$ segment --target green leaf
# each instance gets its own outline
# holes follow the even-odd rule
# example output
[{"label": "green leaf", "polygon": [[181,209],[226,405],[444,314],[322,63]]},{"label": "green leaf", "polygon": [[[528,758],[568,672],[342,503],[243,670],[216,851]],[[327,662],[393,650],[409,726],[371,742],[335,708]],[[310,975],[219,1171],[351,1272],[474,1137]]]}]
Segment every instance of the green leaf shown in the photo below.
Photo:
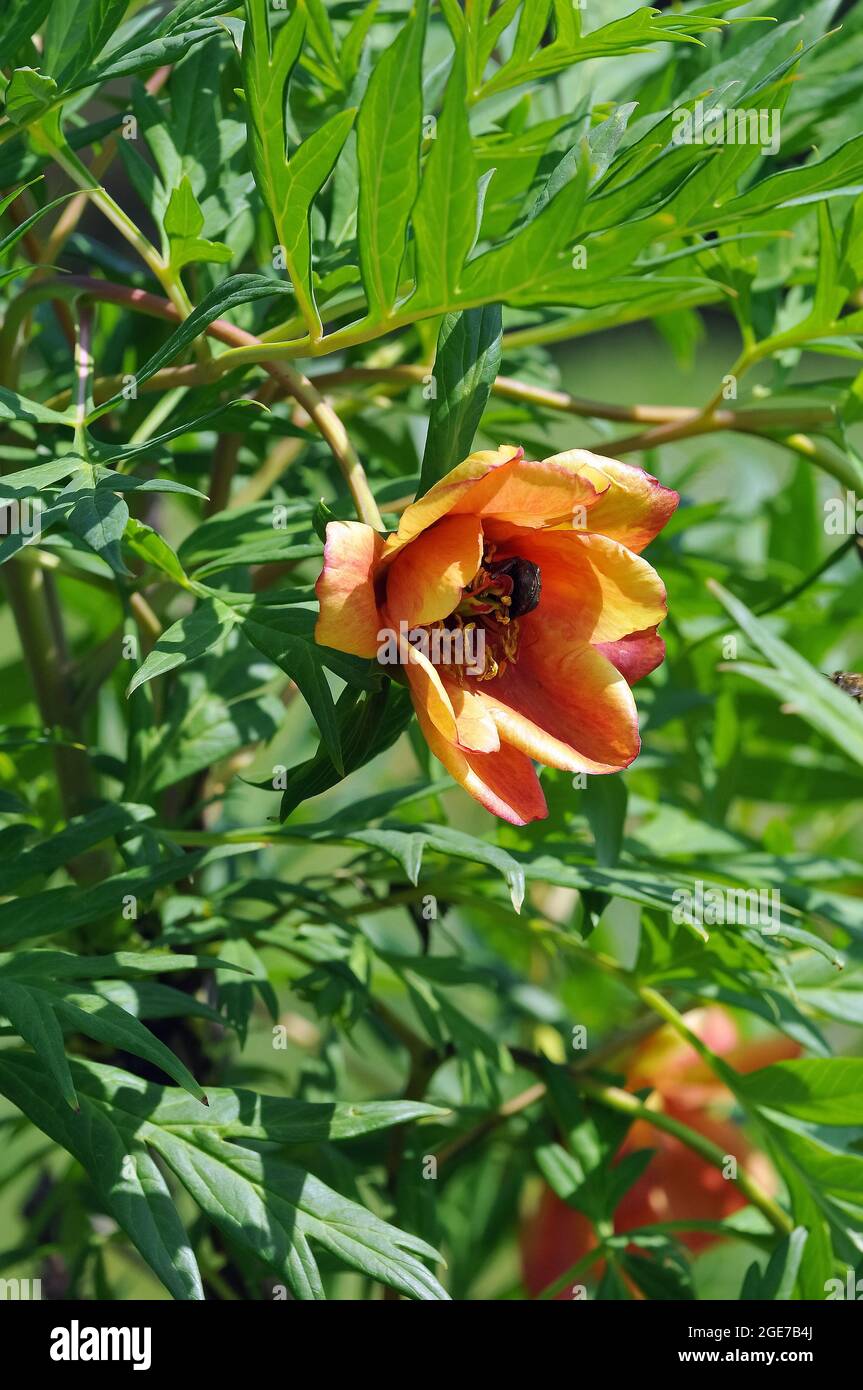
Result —
[{"label": "green leaf", "polygon": [[646,1296],[653,1300],[688,1301],[696,1298],[691,1267],[682,1252],[667,1241],[659,1252],[651,1252],[650,1258],[628,1249],[620,1255],[620,1265]]},{"label": "green leaf", "polygon": [[[241,749],[271,741],[283,722],[284,708],[277,696],[266,693],[244,699],[231,675],[232,666],[215,658],[203,668],[182,672],[173,689],[173,697],[166,711],[164,721],[149,730],[149,750],[139,774],[135,794],[151,796],[198,772],[208,769]],[[248,648],[248,666],[252,683],[258,687],[264,677],[261,673],[262,661]],[[237,656],[246,655],[240,646]]]},{"label": "green leaf", "polygon": [[447,305],[456,301],[462,268],[475,240],[477,167],[473,152],[465,102],[465,72],[462,54],[457,51],[448,84],[442,113],[423,174],[422,182],[412,215],[417,251],[417,289],[411,305]]},{"label": "green leaf", "polygon": [[181,1093],[148,1084],[118,1069],[75,1061],[72,1069],[83,1115],[64,1114],[43,1100],[44,1074],[35,1060],[6,1050],[0,1056],[0,1090],[36,1124],[79,1158],[106,1204],[175,1298],[202,1297],[192,1255],[165,1183],[150,1153],[157,1153],[211,1221],[234,1242],[270,1267],[300,1300],[324,1296],[311,1241],[345,1264],[416,1299],[444,1299],[448,1295],[420,1261],[439,1258],[430,1246],[384,1222],[301,1169],[268,1151],[262,1153],[237,1143],[240,1138],[295,1143],[323,1137],[344,1138],[421,1115],[442,1113],[415,1102],[382,1107],[312,1105],[239,1091],[215,1090],[203,1120],[185,1108]]},{"label": "green leaf", "polygon": [[235,610],[216,597],[199,603],[190,615],[179,620],[163,633],[136,672],[129,685],[127,695],[131,694],[146,682],[179,666],[200,659],[222,642],[237,624],[238,616]]},{"label": "green leaf", "polygon": [[120,839],[135,834],[143,821],[153,815],[151,808],[120,803],[109,803],[71,819],[61,831],[21,851],[0,866],[0,893],[7,895],[29,879],[44,878],[88,851],[114,838]]},{"label": "green leaf", "polygon": [[281,526],[277,527],[273,504],[259,503],[244,507],[237,507],[207,518],[186,537],[179,547],[178,555],[186,570],[195,571],[201,566],[229,568],[235,556],[247,553],[263,554],[268,545],[291,536],[298,530],[307,531],[312,525],[313,505],[309,500],[294,499],[279,504]]},{"label": "green leaf", "polygon": [[723,223],[740,220],[777,208],[788,209],[835,196],[843,197],[860,192],[863,178],[863,136],[855,136],[825,158],[775,173],[757,183],[741,195],[725,203],[719,212],[711,209],[709,221],[702,224],[712,229]]},{"label": "green leaf", "polygon": [[314,639],[315,615],[307,610],[276,603],[256,603],[241,613],[242,632],[256,648],[277,665],[294,681],[312,713],[329,756],[340,775],[344,776],[344,764],[334,701],[324,671],[327,649],[318,646]]},{"label": "green leaf", "polygon": [[[229,277],[203,298],[182,323],[155,354],[134,374],[138,387],[181,353],[215,320],[237,306],[275,295],[290,293],[290,287],[260,275],[240,274]],[[88,423],[91,423],[124,399],[122,390],[91,412]],[[66,421],[66,417],[58,417],[51,411],[51,418]],[[0,396],[0,408],[6,394],[12,394],[3,392]]]},{"label": "green leaf", "polygon": [[189,1070],[174,1053],[124,1009],[94,993],[57,986],[47,989],[25,985],[35,995],[40,995],[42,1002],[50,1006],[66,1028],[73,1032],[85,1034],[111,1047],[137,1055],[151,1063],[173,1079],[200,1102],[207,1104],[207,1097]]},{"label": "green leaf", "polygon": [[49,980],[64,979],[102,980],[108,977],[120,979],[146,977],[150,975],[194,970],[231,969],[242,971],[242,967],[218,957],[161,952],[156,950],[117,952],[105,955],[86,956],[56,950],[43,949],[0,954],[0,976],[12,975],[17,979]]},{"label": "green leaf", "polygon": [[61,413],[26,398],[4,387],[0,387],[0,421],[13,420],[21,420],[36,424],[60,424],[74,427],[75,419],[71,412]]},{"label": "green leaf", "polygon": [[37,984],[28,979],[18,980],[7,971],[0,978],[0,1012],[5,1013],[17,1030],[42,1059],[69,1105],[78,1106],[62,1042],[61,1028],[93,1038],[107,1046],[137,1055],[159,1068],[200,1101],[207,1103],[205,1094],[185,1065],[132,1014],[97,993],[57,984]]},{"label": "green leaf", "polygon": [[51,105],[57,93],[57,84],[53,78],[29,67],[14,70],[5,92],[5,113],[9,120],[17,124],[25,125],[38,117]]},{"label": "green leaf", "polygon": [[[589,146],[585,140],[560,161],[536,199],[522,227],[512,237],[471,260],[462,275],[461,298],[469,302],[505,302],[512,305],[542,303],[591,302],[590,291],[593,286],[600,302],[623,297],[623,287],[616,295],[609,286],[614,275],[629,270],[642,246],[655,234],[649,222],[640,227],[618,227],[591,241],[586,247],[578,241],[587,194],[591,163]],[[636,285],[638,292],[647,293],[647,286]]]},{"label": "green leaf", "polygon": [[[109,45],[95,64],[66,83],[69,89],[78,89],[167,63],[176,63],[193,47],[224,33],[224,27],[212,16],[225,15],[225,0],[181,0],[155,24],[124,26],[130,30],[129,36]],[[144,43],[139,42],[139,33],[146,36]]]},{"label": "green leaf", "polygon": [[863,1125],[863,1058],[817,1058],[781,1062],[741,1077],[741,1092],[751,1104],[782,1112],[813,1123],[828,1125]]},{"label": "green leaf", "polygon": [[196,262],[227,263],[232,259],[233,253],[230,246],[198,236],[204,224],[204,216],[194,194],[189,178],[184,175],[180,185],[173,190],[164,216],[164,227],[170,244],[170,262],[174,270],[178,271],[188,264]]},{"label": "green leaf", "polygon": [[425,850],[486,865],[501,873],[507,885],[515,911],[519,912],[524,901],[525,875],[522,865],[504,849],[446,825],[385,823],[379,828],[359,828],[350,824],[350,816],[336,816],[331,823],[292,827],[291,833],[323,841],[329,838],[343,839],[380,850],[400,863],[411,882],[418,882]]},{"label": "green leaf", "polygon": [[165,540],[151,527],[130,517],[124,532],[124,542],[131,551],[150,566],[159,570],[184,588],[190,587],[189,580],[175,552]]},{"label": "green leaf", "polygon": [[285,119],[290,78],[301,51],[308,14],[309,29],[320,38],[328,30],[325,10],[318,16],[298,6],[287,23],[277,31],[271,45],[265,0],[247,0],[248,19],[243,38],[243,71],[250,117],[248,129],[250,156],[257,183],[273,217],[276,233],[299,309],[307,323],[312,343],[319,341],[323,333],[312,286],[312,244],[310,218],[314,201],[333,169],[353,123],[355,110],[338,111],[319,126],[288,156],[288,139]]},{"label": "green leaf", "polygon": [[299,303],[305,306],[310,322],[311,342],[319,341],[323,332],[312,289],[312,243],[310,219],[315,199],[332,172],[354,122],[355,109],[337,113],[306,138],[291,155],[281,183],[279,199],[273,209],[277,235],[285,251],[286,262]]},{"label": "green leaf", "polygon": [[421,495],[470,454],[474,438],[500,364],[502,329],[501,306],[495,305],[447,315],[441,324],[434,369],[436,393],[433,399],[418,494]]},{"label": "green leaf", "polygon": [[0,22],[0,51],[4,56],[4,63],[13,61],[24,41],[37,31],[45,20],[53,0],[7,0]]},{"label": "green leaf", "polygon": [[[596,58],[643,52],[647,46],[658,41],[677,43],[699,42],[697,35],[723,25],[717,11],[728,6],[708,6],[687,12],[662,14],[653,7],[645,5],[582,36],[571,14],[564,5],[555,5],[557,33],[553,41],[544,43],[549,7],[543,0],[526,0],[510,55],[482,85],[479,94],[486,98],[567,69],[577,63]],[[503,5],[506,23],[512,16],[509,6]]]},{"label": "green leaf", "polygon": [[584,790],[584,809],[594,837],[597,863],[601,868],[613,868],[617,863],[622,845],[627,803],[626,785],[620,776],[590,776]]},{"label": "green leaf", "polygon": [[[50,212],[73,196],[73,193],[66,193],[54,199],[25,218],[5,236],[0,238],[0,257],[4,256],[10,250],[36,225]],[[18,195],[19,190],[6,198],[0,201],[0,211]],[[28,267],[23,267],[14,273],[27,273]]]},{"label": "green leaf", "polygon": [[86,67],[97,57],[120,23],[127,8],[126,0],[53,0],[45,40],[45,60],[61,88],[68,88]]},{"label": "green leaf", "polygon": [[763,1273],[755,1263],[748,1270],[740,1296],[743,1301],[787,1301],[792,1299],[808,1239],[809,1233],[805,1228],[799,1226],[776,1247]]},{"label": "green leaf", "polygon": [[77,1097],[64,1047],[63,1035],[52,996],[28,983],[21,983],[4,975],[0,980],[0,1014],[5,1015],[24,1041],[29,1044],[41,1059],[63,1098],[70,1107],[77,1109]]},{"label": "green leaf", "polygon": [[0,495],[5,498],[14,497],[22,498],[36,495],[42,490],[82,469],[83,461],[76,455],[70,455],[61,459],[4,475],[0,479]]},{"label": "green leaf", "polygon": [[771,1119],[765,1125],[769,1151],[789,1189],[796,1224],[805,1226],[810,1233],[807,1258],[801,1265],[799,1273],[800,1285],[808,1295],[823,1298],[827,1287],[825,1281],[831,1265],[830,1246],[853,1250],[858,1246],[860,1225],[863,1215],[863,1159],[835,1136],[843,1131],[811,1129],[788,1116],[770,1112]]},{"label": "green leaf", "polygon": [[121,912],[124,897],[130,894],[144,898],[162,885],[176,882],[188,876],[207,859],[207,854],[179,855],[152,865],[144,865],[86,887],[68,886],[48,889],[30,896],[0,903],[0,946],[5,947],[25,939],[38,938],[65,931],[109,917],[115,917]]},{"label": "green leaf", "polygon": [[793,704],[800,716],[858,763],[863,765],[863,713],[853,700],[812,667],[802,656],[778,637],[767,622],[758,618],[742,603],[715,581],[709,580],[708,586],[759,652],[772,664],[772,669],[756,667],[745,663],[735,664],[731,669],[758,681],[783,700]]},{"label": "green leaf", "polygon": [[410,213],[419,188],[419,156],[423,110],[421,67],[427,15],[427,0],[417,0],[411,19],[401,30],[394,43],[377,59],[357,119],[357,154],[360,177],[358,219],[361,272],[372,321],[385,318],[397,301]]},{"label": "green leaf", "polygon": [[125,1097],[128,1091],[148,1091],[140,1079],[118,1070],[104,1069],[111,1081],[94,1085],[92,1064],[72,1063],[73,1077],[81,1106],[80,1115],[58,1104],[46,1083],[47,1075],[37,1059],[5,1049],[0,1056],[0,1090],[40,1129],[79,1160],[88,1173],[108,1213],[112,1215],[171,1294],[178,1299],[204,1299],[198,1266],[162,1171],[143,1140],[136,1138],[141,1119],[109,1104],[111,1095]]},{"label": "green leaf", "polygon": [[[390,747],[406,728],[413,715],[413,707],[408,692],[394,689],[387,681],[378,692],[358,692],[347,686],[336,706],[344,771],[344,775],[348,775]],[[285,821],[302,802],[327,790],[338,783],[342,776],[323,745],[313,757],[291,769],[286,776],[280,808],[280,819]]]},{"label": "green leaf", "polygon": [[121,542],[129,517],[129,509],[124,500],[109,490],[86,488],[77,493],[68,518],[68,525],[89,547],[109,564],[114,573],[127,579],[131,575],[122,558]]}]

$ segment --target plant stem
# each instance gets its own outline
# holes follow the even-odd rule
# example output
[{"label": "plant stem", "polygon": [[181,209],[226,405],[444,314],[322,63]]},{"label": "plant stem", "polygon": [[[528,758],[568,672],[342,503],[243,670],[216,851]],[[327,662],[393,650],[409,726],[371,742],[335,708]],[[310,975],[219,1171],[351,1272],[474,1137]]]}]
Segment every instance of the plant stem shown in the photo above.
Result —
[{"label": "plant stem", "polygon": [[[608,1108],[635,1119],[641,1119],[678,1139],[719,1170],[724,1172],[727,1156],[719,1146],[674,1118],[645,1105],[628,1091],[582,1076],[578,1084],[585,1094]],[[737,1174],[732,1180],[753,1206],[759,1209],[781,1236],[788,1235],[794,1228],[794,1222],[745,1170],[738,1165]]]},{"label": "plant stem", "polygon": [[[216,319],[207,327],[207,333],[225,343],[242,345],[242,351],[253,351],[256,364],[268,371],[281,385],[286,394],[295,399],[313,422],[329,447],[350,491],[360,520],[377,529],[383,529],[383,523],[361,462],[338,415],[319,394],[313,383],[291,364],[263,360],[270,350],[254,335],[226,321]],[[183,318],[176,306],[146,292],[82,277],[68,276],[60,284],[68,291],[85,291],[95,298],[121,304],[169,321],[178,322]],[[229,351],[207,368],[217,375],[230,367],[233,354]],[[50,297],[53,285],[56,294],[56,282],[43,282],[32,290],[41,297]],[[20,302],[28,296],[26,291],[19,297],[17,313],[21,313]]]},{"label": "plant stem", "polygon": [[[50,620],[45,576],[40,568],[23,564],[14,557],[4,568],[4,577],[8,598],[18,631],[22,652],[41,719],[49,727],[66,727],[71,703],[61,677],[62,661]],[[86,753],[65,745],[55,744],[53,750],[60,802],[67,819],[74,814],[88,793]]]},{"label": "plant stem", "polygon": [[44,137],[40,142],[74,183],[88,194],[93,203],[136,251],[155,277],[171,296],[166,280],[166,266],[156,249],[128,215],[114,200],[71,149],[53,144]]},{"label": "plant stem", "polygon": [[545,1097],[547,1088],[543,1082],[536,1082],[517,1095],[504,1102],[475,1126],[450,1140],[438,1149],[435,1156],[439,1164],[443,1164],[471,1145],[497,1128],[507,1120],[521,1113]]},{"label": "plant stem", "polygon": [[605,1252],[600,1244],[583,1256],[560,1276],[542,1290],[538,1297],[541,1302],[555,1298],[567,1285],[576,1283],[580,1275],[584,1274],[600,1259],[605,1257]]},{"label": "plant stem", "polygon": [[[673,1117],[646,1105],[630,1092],[597,1080],[580,1069],[577,1073],[571,1068],[578,1089],[593,1100],[633,1119],[640,1119],[679,1140],[723,1173],[728,1155],[715,1143]],[[506,1102],[468,1133],[456,1137],[437,1152],[438,1162],[443,1162],[511,1117],[520,1113],[544,1098],[546,1091],[545,1083],[537,1082]],[[738,1165],[736,1175],[732,1180],[748,1200],[763,1213],[777,1232],[784,1236],[793,1229],[794,1222],[761,1187],[752,1176]],[[518,1050],[517,1061],[534,1069],[544,1065],[543,1060]]]},{"label": "plant stem", "polygon": [[[637,404],[629,406],[573,396],[566,392],[542,387],[499,375],[492,385],[492,392],[500,397],[586,418],[659,425],[704,426],[703,412],[694,407]],[[764,428],[781,428],[783,424],[810,425],[833,422],[835,414],[831,407],[812,407],[793,409],[766,407],[762,409],[745,411],[717,410],[710,416],[709,429],[742,429],[756,423]],[[427,379],[431,368],[423,364],[403,364],[389,367],[352,367],[330,372],[316,373],[312,379],[318,388],[379,382],[405,386],[422,383]]]},{"label": "plant stem", "polygon": [[[825,441],[817,442],[796,431],[834,422],[835,414],[830,406],[698,410],[690,407],[641,405],[625,406],[578,397],[500,376],[492,390],[502,397],[578,416],[650,424],[653,428],[592,447],[592,451],[611,458],[716,431],[731,430],[773,439],[800,453],[844,483],[863,489],[863,480],[843,454]],[[429,371],[423,364],[342,369],[308,378],[286,362],[271,361],[272,345],[223,320],[215,320],[206,331],[232,349],[213,361],[191,366],[165,369],[157,383],[165,387],[209,382],[241,362],[262,367],[304,408],[329,445],[349,486],[359,517],[380,530],[381,520],[361,465],[338,416],[320,396],[319,387],[376,381],[407,387],[423,380]],[[60,281],[44,281],[24,291],[16,303],[16,317],[26,311],[18,301],[86,288],[94,298],[103,299],[171,321],[181,321],[175,306],[147,292],[82,277],[69,276]],[[775,435],[784,428],[793,432],[779,439]],[[98,386],[116,387],[114,379]]]},{"label": "plant stem", "polygon": [[76,431],[84,430],[86,418],[92,407],[92,393],[91,386],[93,373],[92,340],[93,315],[91,306],[85,302],[80,305],[78,313],[78,330],[74,355],[75,377],[75,409]]},{"label": "plant stem", "polygon": [[844,453],[829,440],[817,441],[805,434],[795,432],[791,434],[777,437],[776,442],[814,463],[837,480],[842,485],[852,491],[863,492],[863,470],[853,457]]}]

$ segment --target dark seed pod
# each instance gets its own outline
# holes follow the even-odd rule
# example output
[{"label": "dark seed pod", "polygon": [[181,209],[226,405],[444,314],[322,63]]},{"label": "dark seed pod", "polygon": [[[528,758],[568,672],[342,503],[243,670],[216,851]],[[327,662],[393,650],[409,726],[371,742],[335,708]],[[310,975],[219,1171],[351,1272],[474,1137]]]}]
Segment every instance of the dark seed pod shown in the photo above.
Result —
[{"label": "dark seed pod", "polygon": [[508,611],[511,618],[521,617],[535,610],[540,602],[541,592],[541,574],[540,567],[534,563],[519,557],[514,557],[487,567],[495,577],[505,576],[512,580],[511,601]]}]

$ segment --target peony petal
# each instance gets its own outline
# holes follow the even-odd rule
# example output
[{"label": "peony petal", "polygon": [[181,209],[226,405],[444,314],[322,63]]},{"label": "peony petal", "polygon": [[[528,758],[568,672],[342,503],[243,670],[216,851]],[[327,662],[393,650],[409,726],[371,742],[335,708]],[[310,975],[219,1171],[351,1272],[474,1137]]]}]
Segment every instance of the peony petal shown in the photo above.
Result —
[{"label": "peony petal", "polygon": [[374,590],[374,572],[383,551],[383,538],[369,526],[356,522],[335,521],[327,524],[323,569],[315,585],[321,611],[315,629],[315,640],[322,645],[363,657],[374,657],[378,649],[378,632],[381,625]]},{"label": "peony petal", "polygon": [[559,465],[553,459],[539,462],[516,457],[479,480],[453,503],[452,514],[468,512],[532,529],[561,524],[572,526],[574,510],[578,507],[590,508],[597,503],[596,490],[590,480],[568,467]]},{"label": "peony petal", "polygon": [[523,622],[517,665],[507,667],[503,675],[482,684],[480,696],[488,705],[503,741],[513,744],[528,756],[547,765],[574,772],[603,773],[621,770],[633,761],[640,748],[636,707],[628,684],[602,653],[582,640],[572,625],[556,617],[541,616],[541,609]]},{"label": "peony petal", "polygon": [[501,522],[488,522],[484,528],[487,539],[495,542],[495,560],[517,554],[539,565],[542,576],[541,614],[568,619],[584,640],[597,644],[611,642],[655,625],[667,615],[665,586],[649,563],[619,543],[601,535],[561,530],[541,532],[519,529],[509,532]]},{"label": "peony petal", "polygon": [[545,463],[564,462],[583,479],[593,484],[598,496],[594,504],[588,506],[585,530],[602,534],[623,544],[638,554],[651,541],[667,522],[679,503],[679,496],[675,491],[665,488],[651,475],[642,469],[586,451],[575,450],[547,459]]},{"label": "peony petal", "polygon": [[532,762],[513,747],[503,744],[496,753],[464,752],[445,739],[422,708],[416,707],[421,730],[431,750],[455,780],[490,813],[519,826],[548,815],[547,806]]},{"label": "peony petal", "polygon": [[444,678],[444,682],[456,719],[459,748],[481,752],[496,752],[500,747],[500,740],[496,724],[477,693]]},{"label": "peony petal", "polygon": [[387,573],[386,605],[389,614],[412,625],[423,625],[448,617],[459,603],[463,590],[475,576],[481,564],[483,551],[482,525],[475,516],[450,516],[437,521],[397,554]]},{"label": "peony petal", "polygon": [[422,710],[428,719],[445,739],[454,744],[459,738],[455,715],[449,696],[436,669],[429,659],[401,635],[397,625],[391,625],[398,643],[400,661],[406,677],[414,706],[418,713]]},{"label": "peony petal", "polygon": [[[523,456],[524,451],[513,446],[502,446],[494,451],[476,451],[437,483],[422,497],[407,507],[401,517],[398,529],[387,540],[383,558],[387,562],[405,546],[442,517],[448,515],[456,505],[475,485],[489,474],[512,460]],[[468,507],[462,509],[466,514],[474,510]]]},{"label": "peony petal", "polygon": [[650,628],[640,632],[634,632],[616,641],[597,644],[597,648],[616,668],[624,677],[630,686],[650,673],[661,664],[665,656],[665,642],[658,635],[655,628]]}]

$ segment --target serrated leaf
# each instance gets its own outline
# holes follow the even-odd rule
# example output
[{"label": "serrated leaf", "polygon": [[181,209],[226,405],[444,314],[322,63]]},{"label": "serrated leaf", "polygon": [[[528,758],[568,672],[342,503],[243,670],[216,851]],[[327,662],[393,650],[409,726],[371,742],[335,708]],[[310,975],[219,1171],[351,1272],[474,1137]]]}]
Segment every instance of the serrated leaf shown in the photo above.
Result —
[{"label": "serrated leaf", "polygon": [[804,1120],[823,1125],[863,1125],[863,1058],[816,1058],[781,1062],[741,1077],[741,1092],[751,1104],[777,1110]]},{"label": "serrated leaf", "polygon": [[405,249],[408,221],[419,184],[419,157],[422,115],[421,65],[426,24],[427,0],[417,0],[413,16],[375,65],[357,120],[357,154],[360,177],[358,219],[361,270],[371,318],[384,319],[398,298],[400,271]]},{"label": "serrated leaf", "polygon": [[38,1125],[78,1156],[109,1206],[145,1258],[178,1298],[201,1297],[197,1278],[190,1277],[189,1260],[194,1263],[164,1181],[148,1186],[155,1168],[149,1151],[157,1152],[208,1217],[233,1241],[267,1263],[300,1300],[324,1296],[310,1240],[346,1264],[417,1299],[444,1299],[448,1296],[421,1261],[438,1257],[428,1244],[389,1225],[293,1164],[231,1141],[251,1137],[294,1143],[320,1136],[345,1137],[436,1110],[415,1104],[397,1105],[386,1114],[378,1104],[364,1117],[362,1107],[315,1106],[237,1091],[213,1091],[211,1112],[200,1126],[173,1089],[154,1087],[123,1071],[90,1063],[73,1062],[73,1074],[82,1109],[78,1130],[41,1098],[39,1086],[44,1075],[35,1060],[6,1051],[0,1054],[0,1089]]},{"label": "serrated leaf", "polygon": [[[47,1084],[47,1074],[38,1060],[6,1049],[0,1056],[0,1089],[36,1126],[78,1159],[91,1177],[108,1213],[113,1216],[174,1298],[201,1300],[204,1296],[197,1263],[162,1171],[144,1144],[136,1138],[137,1119],[100,1101],[102,1088],[95,1089],[95,1096],[84,1094],[84,1086],[90,1078],[82,1062],[73,1062],[73,1077],[81,1107],[80,1115],[57,1103]],[[127,1085],[145,1090],[144,1083],[124,1072],[108,1069],[117,1094]]]},{"label": "serrated leaf", "polygon": [[[277,238],[300,310],[307,323],[312,343],[319,340],[323,331],[312,288],[312,255],[310,219],[313,201],[331,173],[353,123],[354,110],[338,111],[308,136],[288,157],[285,115],[290,77],[301,51],[308,11],[299,6],[271,41],[268,29],[268,6],[261,0],[247,0],[248,19],[243,40],[243,69],[250,114],[249,129],[250,156],[256,180],[272,214]],[[314,15],[309,15],[310,27],[322,33],[321,24],[315,25]]]},{"label": "serrated leaf", "polygon": [[457,50],[449,80],[442,113],[425,167],[418,197],[412,211],[412,220],[417,249],[417,288],[412,304],[446,305],[455,302],[463,264],[474,243],[476,225],[477,173],[465,103],[465,70],[461,53]]}]

